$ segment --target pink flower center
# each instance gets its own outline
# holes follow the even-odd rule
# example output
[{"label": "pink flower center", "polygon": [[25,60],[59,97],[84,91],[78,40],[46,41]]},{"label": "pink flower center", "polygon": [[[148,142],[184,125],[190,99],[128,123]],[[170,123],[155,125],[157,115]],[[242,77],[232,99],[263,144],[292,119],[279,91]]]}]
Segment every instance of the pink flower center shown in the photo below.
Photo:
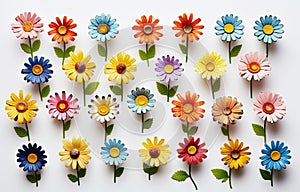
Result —
[{"label": "pink flower center", "polygon": [[149,154],[151,157],[152,158],[157,158],[160,154],[160,150],[158,148],[154,147],[149,150]]},{"label": "pink flower center", "polygon": [[77,159],[80,155],[80,151],[77,149],[75,148],[71,150],[70,153],[70,157],[73,159]]},{"label": "pink flower center", "polygon": [[28,107],[28,104],[26,102],[22,101],[18,102],[16,105],[16,109],[19,113],[23,113],[23,112],[27,111]]},{"label": "pink flower center", "polygon": [[261,68],[259,63],[255,62],[251,62],[247,64],[247,68],[249,72],[254,73],[258,73],[259,72]]},{"label": "pink flower center", "polygon": [[22,27],[25,32],[29,32],[33,30],[33,25],[31,21],[26,21],[22,26]]},{"label": "pink flower center", "polygon": [[62,112],[66,112],[69,108],[69,105],[67,101],[63,100],[62,100],[58,102],[56,107],[58,111],[64,113]]},{"label": "pink flower center", "polygon": [[274,105],[272,103],[268,102],[264,104],[262,108],[263,110],[266,114],[270,114],[274,113],[275,109]]},{"label": "pink flower center", "polygon": [[86,64],[82,62],[79,62],[75,64],[75,69],[78,73],[82,73],[85,72],[86,66]]},{"label": "pink flower center", "polygon": [[116,69],[117,73],[122,74],[124,74],[126,71],[126,65],[121,63],[122,64],[118,64],[116,67]]}]

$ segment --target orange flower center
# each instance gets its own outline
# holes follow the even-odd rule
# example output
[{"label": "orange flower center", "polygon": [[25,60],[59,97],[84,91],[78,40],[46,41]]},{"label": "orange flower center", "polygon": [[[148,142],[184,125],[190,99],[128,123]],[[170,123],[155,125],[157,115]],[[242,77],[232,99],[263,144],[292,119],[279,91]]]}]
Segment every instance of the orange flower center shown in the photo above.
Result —
[{"label": "orange flower center", "polygon": [[233,25],[229,23],[227,24],[225,24],[224,29],[225,32],[229,34],[233,33],[234,29],[234,25]]},{"label": "orange flower center", "polygon": [[247,64],[247,68],[249,72],[254,73],[258,73],[259,72],[261,68],[259,63],[255,62],[251,62]]},{"label": "orange flower center", "polygon": [[38,76],[39,75],[43,73],[43,67],[41,65],[37,64],[32,67],[32,72],[33,74]]},{"label": "orange flower center", "polygon": [[240,156],[240,155],[239,151],[235,150],[234,149],[231,153],[231,157],[235,160],[237,160]]},{"label": "orange flower center", "polygon": [[149,150],[149,156],[150,154],[151,158],[155,158],[159,157],[160,153],[160,152],[159,148],[155,147],[154,147],[150,149]]},{"label": "orange flower center", "polygon": [[80,151],[77,149],[75,148],[71,150],[70,153],[70,157],[73,159],[77,159],[80,155]]},{"label": "orange flower center", "polygon": [[168,74],[169,74],[173,73],[174,69],[173,65],[172,64],[168,64],[164,66],[164,71]]},{"label": "orange flower center", "polygon": [[78,73],[82,73],[85,72],[86,68],[86,64],[83,62],[77,62],[75,65],[75,69]]},{"label": "orange flower center", "polygon": [[23,112],[27,111],[28,107],[28,104],[26,102],[22,101],[18,102],[16,105],[16,109],[19,113],[23,113]]},{"label": "orange flower center", "polygon": [[183,109],[184,113],[188,114],[192,112],[193,110],[193,105],[189,103],[185,104],[184,103]]},{"label": "orange flower center", "polygon": [[271,103],[268,102],[264,104],[262,108],[263,110],[266,114],[270,114],[274,113],[275,109],[275,106]]},{"label": "orange flower center", "polygon": [[149,35],[151,35],[153,31],[153,29],[151,25],[145,25],[143,29],[144,34]]},{"label": "orange flower center", "polygon": [[28,162],[33,164],[37,162],[38,158],[38,157],[35,153],[31,153],[27,156],[27,160]]},{"label": "orange flower center", "polygon": [[215,64],[211,62],[208,62],[205,67],[207,71],[211,72],[214,71],[215,67]]},{"label": "orange flower center", "polygon": [[136,97],[135,101],[137,106],[139,106],[143,107],[147,105],[148,103],[148,98],[144,95],[140,95]]},{"label": "orange flower center", "polygon": [[100,104],[98,107],[98,113],[102,116],[103,116],[107,115],[110,111],[110,109],[108,105],[106,104]]},{"label": "orange flower center", "polygon": [[115,147],[112,147],[109,152],[110,156],[114,158],[118,157],[120,155],[120,151],[119,148]]},{"label": "orange flower center", "polygon": [[279,151],[275,150],[271,152],[270,156],[273,161],[278,161],[281,157],[281,153]]},{"label": "orange flower center", "polygon": [[110,29],[110,27],[106,24],[100,24],[98,27],[98,32],[102,34],[106,34]]},{"label": "orange flower center", "polygon": [[68,102],[64,100],[62,100],[58,102],[56,107],[59,112],[66,112],[69,108]]},{"label": "orange flower center", "polygon": [[197,152],[197,147],[193,145],[192,145],[188,147],[187,151],[189,155],[195,155]]},{"label": "orange flower center", "polygon": [[185,25],[183,29],[183,31],[187,34],[191,33],[193,29],[194,28],[190,25]]},{"label": "orange flower center", "polygon": [[67,27],[65,26],[59,26],[58,31],[59,34],[61,35],[65,35],[67,32]]},{"label": "orange flower center", "polygon": [[120,65],[119,63],[116,67],[116,69],[117,73],[122,74],[124,74],[126,71],[126,65],[122,63]]},{"label": "orange flower center", "polygon": [[29,32],[33,30],[33,26],[32,22],[28,21],[26,22],[22,25],[23,29],[25,32]]},{"label": "orange flower center", "polygon": [[231,110],[231,109],[227,107],[223,109],[223,114],[226,115],[230,115],[232,111]]},{"label": "orange flower center", "polygon": [[271,25],[268,24],[263,27],[263,32],[267,35],[271,35],[274,31],[274,27]]}]

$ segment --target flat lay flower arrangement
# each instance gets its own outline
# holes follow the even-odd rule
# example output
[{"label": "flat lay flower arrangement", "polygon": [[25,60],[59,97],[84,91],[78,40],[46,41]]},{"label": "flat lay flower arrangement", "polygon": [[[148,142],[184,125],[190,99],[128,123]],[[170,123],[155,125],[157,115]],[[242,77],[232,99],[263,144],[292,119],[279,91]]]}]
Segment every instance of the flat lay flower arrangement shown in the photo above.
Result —
[{"label": "flat lay flower arrangement", "polygon": [[[38,187],[42,171],[46,171],[47,157],[56,155],[61,161],[65,161],[66,168],[71,167],[71,173],[67,174],[68,179],[79,186],[83,178],[88,175],[88,163],[95,163],[90,153],[89,142],[81,136],[70,136],[66,133],[73,125],[73,118],[86,109],[91,119],[96,121],[104,130],[103,138],[98,139],[102,144],[97,152],[106,165],[113,167],[112,180],[115,184],[127,167],[123,165],[129,158],[140,158],[141,167],[150,182],[153,175],[166,166],[172,154],[187,164],[187,170],[179,169],[169,176],[172,180],[182,182],[188,179],[197,191],[201,188],[195,178],[196,172],[192,168],[196,166],[205,166],[205,161],[210,161],[209,149],[203,139],[198,136],[198,123],[204,120],[204,116],[211,116],[213,123],[218,124],[225,143],[220,147],[220,159],[227,168],[211,168],[211,174],[223,183],[227,181],[230,189],[234,188],[234,177],[240,176],[232,173],[251,165],[251,154],[256,150],[238,138],[232,138],[230,132],[232,125],[238,126],[245,117],[242,100],[251,100],[253,104],[253,111],[264,123],[252,123],[253,134],[263,138],[260,160],[263,167],[257,171],[264,180],[269,180],[272,187],[274,183],[273,175],[286,168],[291,162],[291,151],[283,141],[275,140],[267,141],[268,125],[282,119],[286,113],[286,106],[283,98],[280,94],[262,90],[253,90],[253,80],[258,82],[269,75],[274,61],[269,61],[269,45],[282,38],[284,26],[276,16],[267,15],[254,22],[254,37],[266,44],[266,53],[258,52],[254,50],[243,55],[238,54],[245,48],[237,42],[245,35],[243,30],[247,27],[242,24],[242,19],[232,14],[223,15],[216,23],[214,35],[221,36],[221,40],[228,43],[228,57],[224,57],[216,51],[208,52],[200,56],[191,64],[189,44],[205,38],[204,27],[205,21],[191,13],[184,13],[171,23],[175,41],[181,42],[178,47],[185,59],[184,61],[169,53],[158,56],[157,51],[160,38],[164,38],[164,28],[157,17],[143,15],[132,21],[131,29],[134,33],[133,38],[137,38],[137,44],[145,48],[136,50],[140,58],[135,58],[124,51],[111,55],[110,41],[117,41],[116,37],[119,33],[119,25],[117,19],[108,14],[102,13],[89,20],[87,36],[97,41],[97,55],[91,55],[83,50],[77,49],[75,38],[77,34],[77,24],[72,18],[65,16],[59,17],[45,25],[36,13],[24,12],[15,17],[16,23],[11,24],[12,32],[21,40],[20,47],[29,57],[24,57],[24,67],[21,72],[25,81],[37,86],[38,94],[25,92],[21,89],[16,93],[11,93],[5,107],[8,117],[16,123],[14,130],[19,137],[26,137],[28,143],[21,146],[17,151],[16,157],[20,167],[25,171],[27,180]],[[140,134],[145,135],[152,129],[155,121],[153,114],[159,103],[155,90],[144,85],[137,86],[128,91],[123,88],[132,82],[141,71],[138,65],[146,65],[149,70],[153,70],[155,81],[154,86],[159,94],[166,97],[161,102],[167,105],[174,118],[166,117],[175,122],[180,122],[179,126],[171,128],[181,129],[181,138],[176,151],[172,151],[166,139],[155,136],[146,138],[140,145],[137,157],[132,156],[126,145],[126,138],[115,138],[113,133],[119,131],[117,120],[125,112],[120,110],[123,105],[128,113],[132,113],[141,121],[134,126],[140,127]],[[30,122],[39,120],[40,110],[44,106],[49,117],[61,122],[62,147],[57,154],[49,154],[34,141],[38,139],[30,136]],[[229,95],[216,97],[215,93],[219,91],[221,86],[221,78],[229,73],[227,65],[235,65],[241,77],[249,81],[250,98],[239,98]],[[203,91],[210,92],[212,103],[203,98],[202,94],[191,90],[179,91],[178,87],[185,87],[178,82],[189,67],[208,84],[208,89]],[[60,91],[50,90],[51,79],[58,71],[54,71],[53,65],[58,66],[68,79],[82,85],[82,95],[78,96],[64,90]],[[53,47],[55,55],[61,60],[60,65],[37,53],[42,45],[37,36],[44,31],[45,26],[49,26],[48,33],[51,40],[58,44]],[[96,68],[101,68],[107,82],[92,81]],[[108,88],[109,94],[103,92],[99,87],[100,83]],[[101,57],[102,63],[95,63],[96,57]],[[34,100],[38,96],[40,101]]]}]

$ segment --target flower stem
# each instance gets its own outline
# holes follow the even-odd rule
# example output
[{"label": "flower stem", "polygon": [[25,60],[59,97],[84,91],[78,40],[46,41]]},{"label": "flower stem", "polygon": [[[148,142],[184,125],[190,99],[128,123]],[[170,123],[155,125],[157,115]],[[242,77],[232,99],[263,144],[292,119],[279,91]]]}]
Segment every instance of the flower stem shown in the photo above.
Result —
[{"label": "flower stem", "polygon": [[105,61],[107,61],[108,52],[107,39],[105,39]]},{"label": "flower stem", "polygon": [[268,43],[266,43],[266,58],[268,58]]},{"label": "flower stem", "polygon": [[30,138],[28,126],[27,122],[25,122],[25,124],[27,135],[28,141],[30,141]]},{"label": "flower stem", "polygon": [[252,100],[252,88],[253,84],[252,86],[253,82],[252,78],[251,77],[250,84],[250,97]]},{"label": "flower stem", "polygon": [[114,165],[114,183],[116,183],[116,165]]},{"label": "flower stem", "polygon": [[187,35],[186,42],[186,58],[185,62],[187,63],[188,59],[188,45],[189,39]]},{"label": "flower stem", "polygon": [[83,80],[83,90],[84,102],[84,106],[86,106],[86,98],[85,95],[86,97],[85,88],[85,80]]},{"label": "flower stem", "polygon": [[169,98],[170,84],[170,80],[168,81],[167,90],[167,102],[169,102]]},{"label": "flower stem", "polygon": [[148,173],[148,178],[149,182],[151,179],[151,175],[152,174]]},{"label": "flower stem", "polygon": [[121,80],[121,101],[123,101],[123,80]]},{"label": "flower stem", "polygon": [[78,183],[78,186],[80,186],[80,182],[79,171],[79,164],[77,162],[76,170],[78,181],[77,179]]},{"label": "flower stem", "polygon": [[191,180],[194,185],[196,190],[198,190],[197,186],[193,178],[192,177],[191,172],[191,168],[192,164],[189,164],[189,176]]},{"label": "flower stem", "polygon": [[62,63],[62,67],[64,64],[65,58],[66,44],[63,40],[63,54]]},{"label": "flower stem", "polygon": [[29,41],[30,53],[33,60],[33,52],[32,47],[31,38],[29,37],[28,39]]},{"label": "flower stem", "polygon": [[271,169],[271,185],[273,188],[273,169]]},{"label": "flower stem", "polygon": [[107,121],[105,119],[104,123],[105,127],[105,143],[107,140]]},{"label": "flower stem", "polygon": [[229,46],[229,62],[231,65],[231,53],[230,55],[231,49],[231,41],[228,42]]},{"label": "flower stem", "polygon": [[232,169],[230,167],[229,169],[229,183],[230,189],[232,189],[231,178],[231,173]]},{"label": "flower stem", "polygon": [[36,187],[38,187],[38,181],[37,176],[37,172],[35,170],[34,174],[36,182]]},{"label": "flower stem", "polygon": [[41,84],[39,82],[38,85],[39,93],[41,101],[43,101],[43,98],[41,90]]},{"label": "flower stem", "polygon": [[226,125],[228,134],[227,133],[228,139],[229,142],[230,138],[230,133],[229,129],[229,125],[230,124]]},{"label": "flower stem", "polygon": [[147,42],[146,45],[146,49],[147,63],[148,68],[150,66],[149,61],[148,54],[149,56],[148,51],[149,51],[148,48],[149,44]]},{"label": "flower stem", "polygon": [[63,128],[63,139],[65,139],[65,131],[64,124],[64,120],[62,120]]},{"label": "flower stem", "polygon": [[264,123],[264,142],[266,145],[266,130],[267,126],[266,128],[267,121],[267,118],[265,118]]},{"label": "flower stem", "polygon": [[213,99],[215,99],[214,89],[213,88],[213,79],[211,77],[210,81],[211,85],[212,95]]},{"label": "flower stem", "polygon": [[144,113],[143,112],[141,113],[142,117],[142,133],[144,133]]},{"label": "flower stem", "polygon": [[189,124],[187,119],[187,126],[186,124],[187,130],[187,138],[189,138],[190,137],[189,132]]}]

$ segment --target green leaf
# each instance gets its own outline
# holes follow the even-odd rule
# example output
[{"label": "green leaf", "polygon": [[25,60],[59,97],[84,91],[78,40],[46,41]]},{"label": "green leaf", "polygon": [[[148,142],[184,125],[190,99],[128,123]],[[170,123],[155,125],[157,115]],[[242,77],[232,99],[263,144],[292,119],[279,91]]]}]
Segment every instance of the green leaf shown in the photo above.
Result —
[{"label": "green leaf", "polygon": [[187,52],[187,47],[184,45],[183,44],[179,44],[180,49],[183,54],[186,54]]},{"label": "green leaf", "polygon": [[98,44],[98,54],[103,57],[107,56],[106,55],[106,51],[105,47],[101,46],[103,45]]},{"label": "green leaf", "polygon": [[188,128],[187,125],[183,124],[182,125],[182,129],[184,133],[187,133],[188,132]]},{"label": "green leaf", "polygon": [[167,86],[161,83],[157,82],[156,81],[156,85],[158,92],[162,95],[167,95],[168,94],[168,90]]},{"label": "green leaf", "polygon": [[64,54],[62,49],[58,47],[54,47],[54,49],[55,53],[58,58],[63,58],[63,56]]},{"label": "green leaf", "polygon": [[124,168],[124,167],[120,167],[116,169],[116,175],[114,176],[119,177],[123,174]]},{"label": "green leaf", "polygon": [[226,170],[220,169],[216,168],[218,169],[213,169],[211,170],[213,174],[216,178],[216,179],[221,180],[223,181],[221,182],[226,182],[228,180],[229,176]]},{"label": "green leaf", "polygon": [[192,126],[189,130],[189,135],[195,135],[198,129],[198,127],[196,126]]},{"label": "green leaf", "polygon": [[190,176],[183,170],[178,170],[180,171],[176,171],[171,177],[173,179],[180,182],[184,181]]},{"label": "green leaf", "polygon": [[259,169],[261,175],[264,180],[271,180],[271,173],[268,171],[263,169]]},{"label": "green leaf", "polygon": [[142,60],[147,60],[148,59],[147,55],[143,50],[139,50],[139,55]]},{"label": "green leaf", "polygon": [[67,176],[71,182],[77,182],[78,180],[78,179],[75,175],[71,174],[68,174]]},{"label": "green leaf", "polygon": [[36,178],[38,182],[39,181],[41,180],[41,174],[36,174]]},{"label": "green leaf", "polygon": [[85,176],[86,174],[86,169],[80,169],[78,173],[78,177],[81,178]]},{"label": "green leaf", "polygon": [[169,97],[173,97],[175,95],[178,88],[177,84],[176,86],[172,87],[169,91]]},{"label": "green leaf", "polygon": [[71,57],[70,56],[70,52],[74,52],[75,51],[75,47],[77,46],[74,45],[69,47],[65,50],[65,58]]},{"label": "green leaf", "polygon": [[89,83],[85,89],[85,93],[86,95],[90,95],[94,93],[97,89],[100,83],[98,82],[93,82]]},{"label": "green leaf", "polygon": [[257,136],[264,136],[264,128],[260,125],[256,124],[252,124],[253,129]]},{"label": "green leaf", "polygon": [[223,134],[223,135],[228,136],[228,129],[226,127],[222,126],[221,129],[221,130]]},{"label": "green leaf", "polygon": [[24,128],[20,127],[14,127],[14,129],[18,136],[22,138],[22,137],[26,137],[27,136],[27,132]]},{"label": "green leaf", "polygon": [[157,174],[157,172],[159,168],[160,167],[154,167],[156,166],[152,167],[145,163],[143,163],[143,171],[148,174],[150,175],[154,175],[156,172]]},{"label": "green leaf", "polygon": [[63,127],[64,131],[68,131],[70,127],[71,123],[71,120],[67,120],[69,121],[64,122]]},{"label": "green leaf", "polygon": [[107,135],[110,135],[113,130],[114,124],[111,124],[107,126],[106,131]]},{"label": "green leaf", "polygon": [[155,49],[155,45],[153,45],[149,48],[148,53],[147,55],[148,59],[154,58],[155,56],[155,51],[156,53]]},{"label": "green leaf", "polygon": [[21,43],[20,45],[22,49],[25,53],[29,53],[30,54],[31,53],[31,49],[30,49],[29,45],[25,44],[26,43]]},{"label": "green leaf", "polygon": [[153,122],[153,118],[150,118],[146,120],[143,122],[143,125],[144,129],[148,129],[152,126]]},{"label": "green leaf", "polygon": [[242,47],[242,45],[238,45],[234,47],[233,47],[231,51],[230,52],[230,57],[234,57],[238,56],[239,53]]},{"label": "green leaf", "polygon": [[109,87],[112,92],[116,95],[121,95],[122,93],[122,91],[120,87],[119,86],[115,86],[111,85]]},{"label": "green leaf", "polygon": [[50,91],[50,85],[46,85],[42,90],[41,93],[42,97],[47,97],[49,95]]},{"label": "green leaf", "polygon": [[220,90],[220,82],[221,84],[220,79],[219,77],[216,81],[215,79],[215,83],[214,81],[213,86],[212,88],[214,92],[216,92]]},{"label": "green leaf", "polygon": [[32,52],[35,52],[39,50],[40,46],[41,43],[39,39],[38,39],[34,41],[32,45]]},{"label": "green leaf", "polygon": [[27,180],[31,182],[32,183],[36,183],[36,177],[34,175],[28,174],[26,176]]}]

